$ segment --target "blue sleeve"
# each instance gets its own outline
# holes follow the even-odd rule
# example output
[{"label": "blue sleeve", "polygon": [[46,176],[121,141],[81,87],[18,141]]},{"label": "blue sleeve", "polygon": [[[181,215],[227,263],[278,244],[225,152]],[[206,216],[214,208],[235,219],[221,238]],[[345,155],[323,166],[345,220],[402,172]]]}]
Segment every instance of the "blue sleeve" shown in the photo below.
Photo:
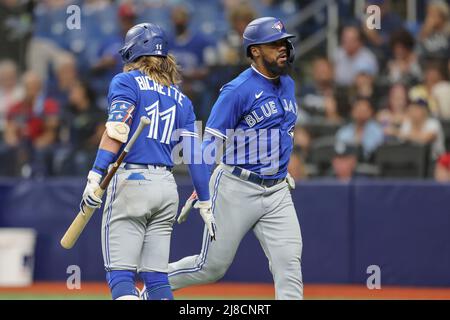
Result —
[{"label": "blue sleeve", "polygon": [[209,172],[202,155],[201,142],[195,124],[196,119],[192,104],[189,104],[183,125],[181,135],[183,143],[183,156],[186,163],[187,163],[194,187],[198,195],[200,201],[205,201],[210,199],[209,190],[209,179],[210,177]]},{"label": "blue sleeve", "polygon": [[[203,163],[199,164],[190,163],[188,167],[193,183],[195,189],[197,193],[198,197],[200,201],[205,201],[210,200],[209,187],[209,182],[210,176],[209,171],[207,165]],[[187,139],[193,139],[192,137]]]},{"label": "blue sleeve", "polygon": [[192,104],[190,103],[188,106],[186,115],[182,125],[182,131],[180,135],[184,137],[187,137],[192,136],[197,138],[199,137],[197,128],[195,125],[196,118],[195,113],[194,113]]},{"label": "blue sleeve", "polygon": [[120,73],[114,77],[110,84],[108,96],[108,121],[126,122],[130,126],[136,109],[136,107],[138,94],[136,84],[133,78],[129,75],[125,73]]},{"label": "blue sleeve", "polygon": [[194,187],[198,195],[199,201],[205,201],[210,199],[209,188],[209,184],[210,174],[207,166],[203,158],[202,153],[201,141],[198,137],[190,136],[183,136],[183,156],[188,166],[189,171],[191,176]]},{"label": "blue sleeve", "polygon": [[205,132],[205,137],[209,135],[215,136],[223,139],[227,139],[227,129],[235,129],[242,116],[243,110],[243,104],[239,94],[233,89],[229,87],[222,88],[222,90],[216,102],[213,107],[206,125]]},{"label": "blue sleeve", "polygon": [[208,169],[208,170],[210,177],[212,173],[216,163],[215,159],[217,155],[217,152],[218,148],[222,148],[222,144],[223,140],[219,138],[212,136],[208,137],[210,138],[205,138],[203,141],[201,146],[203,158]]}]

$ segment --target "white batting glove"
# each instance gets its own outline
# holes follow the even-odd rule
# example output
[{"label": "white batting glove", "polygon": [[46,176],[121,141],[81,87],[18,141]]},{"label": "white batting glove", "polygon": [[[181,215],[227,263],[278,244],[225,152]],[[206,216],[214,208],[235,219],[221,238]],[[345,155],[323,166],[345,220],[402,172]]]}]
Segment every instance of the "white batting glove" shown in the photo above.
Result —
[{"label": "white batting glove", "polygon": [[209,234],[211,238],[211,240],[215,240],[216,232],[217,227],[216,229],[215,219],[212,212],[211,207],[211,201],[209,200],[207,201],[197,201],[194,205],[193,207],[199,209],[200,214],[204,222],[208,229]]},{"label": "white batting glove", "polygon": [[85,205],[92,208],[100,208],[102,203],[102,200],[98,197],[94,193],[99,187],[102,177],[101,175],[91,170],[88,175],[87,179],[87,183],[83,193],[82,200],[80,204],[80,209],[83,214],[85,213],[83,209]]},{"label": "white batting glove", "polygon": [[294,179],[289,173],[288,171],[286,178],[286,181],[288,185],[290,190],[294,190],[296,186],[296,183]]},{"label": "white batting glove", "polygon": [[194,191],[185,203],[185,204],[182,208],[177,220],[178,223],[180,224],[187,220],[187,218],[194,204],[198,201],[198,197],[196,191]]}]

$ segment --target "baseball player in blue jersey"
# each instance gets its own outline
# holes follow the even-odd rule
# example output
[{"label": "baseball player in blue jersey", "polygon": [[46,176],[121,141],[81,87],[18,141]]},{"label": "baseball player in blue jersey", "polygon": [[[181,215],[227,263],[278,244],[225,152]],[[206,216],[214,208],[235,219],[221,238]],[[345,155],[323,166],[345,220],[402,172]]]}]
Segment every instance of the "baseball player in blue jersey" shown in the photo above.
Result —
[{"label": "baseball player in blue jersey", "polygon": [[[177,143],[188,143],[194,145],[193,140],[198,136],[194,127],[195,116],[191,102],[178,88],[179,75],[174,58],[168,54],[166,35],[159,26],[149,23],[145,23],[134,26],[127,32],[124,47],[119,51],[125,63],[124,72],[115,76],[110,85],[108,97],[109,106],[106,126],[93,167],[89,174],[82,202],[91,207],[99,208],[102,202],[94,193],[107,169],[121,151],[138,126],[140,117],[145,115],[151,119],[149,131],[145,130],[138,138],[108,187],[102,222],[102,249],[107,278],[113,299],[138,299],[139,294],[135,288],[135,277],[138,272],[145,284],[147,298],[152,299],[174,299],[167,278],[171,231],[178,207],[178,196],[176,184],[171,171],[173,165],[172,150]],[[211,205],[208,187],[209,176],[204,163],[190,164],[189,168],[199,200],[197,207],[206,224],[212,238],[214,237],[214,218],[211,212]]]},{"label": "baseball player in blue jersey", "polygon": [[[269,267],[273,275],[276,299],[303,299],[303,289],[301,266],[302,241],[300,227],[290,193],[287,168],[293,145],[293,131],[297,116],[294,81],[287,73],[289,65],[294,60],[294,48],[289,39],[295,36],[287,33],[281,21],[270,16],[254,20],[247,26],[243,35],[244,46],[252,62],[251,66],[232,81],[224,85],[207,121],[202,147],[205,158],[219,155],[223,144],[225,149],[221,162],[215,169],[210,180],[210,190],[212,201],[212,209],[218,229],[215,242],[211,242],[206,228],[204,235],[202,249],[199,255],[186,257],[169,265],[169,282],[173,290],[192,285],[217,281],[223,276],[232,262],[241,240],[249,230],[253,230],[261,245],[269,261]],[[191,204],[196,202],[195,191],[179,215],[178,222],[185,221]]]}]

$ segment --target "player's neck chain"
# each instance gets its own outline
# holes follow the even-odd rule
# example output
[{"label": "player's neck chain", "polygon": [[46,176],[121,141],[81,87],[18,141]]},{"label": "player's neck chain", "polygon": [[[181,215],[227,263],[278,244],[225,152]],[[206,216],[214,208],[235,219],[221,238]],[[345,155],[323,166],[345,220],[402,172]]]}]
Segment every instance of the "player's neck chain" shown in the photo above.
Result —
[{"label": "player's neck chain", "polygon": [[279,78],[280,76],[273,77],[269,77],[265,75],[258,70],[257,69],[253,64],[251,66],[253,70],[265,78],[269,80],[275,80]]}]

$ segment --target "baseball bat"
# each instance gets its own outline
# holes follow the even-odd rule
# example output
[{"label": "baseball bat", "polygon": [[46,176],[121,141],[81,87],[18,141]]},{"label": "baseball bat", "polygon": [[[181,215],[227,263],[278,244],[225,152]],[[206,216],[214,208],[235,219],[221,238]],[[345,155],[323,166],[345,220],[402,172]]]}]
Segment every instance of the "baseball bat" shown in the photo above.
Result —
[{"label": "baseball bat", "polygon": [[[83,204],[84,214],[80,209],[80,211],[75,218],[60,241],[61,246],[66,249],[72,248],[92,216],[96,209]],[[138,137],[144,128],[146,126],[150,124],[150,120],[148,117],[142,116],[139,123],[138,127],[129,141],[105,177],[100,184],[99,188],[94,191],[95,195],[100,198],[103,196],[112,178],[121,164]]]}]

